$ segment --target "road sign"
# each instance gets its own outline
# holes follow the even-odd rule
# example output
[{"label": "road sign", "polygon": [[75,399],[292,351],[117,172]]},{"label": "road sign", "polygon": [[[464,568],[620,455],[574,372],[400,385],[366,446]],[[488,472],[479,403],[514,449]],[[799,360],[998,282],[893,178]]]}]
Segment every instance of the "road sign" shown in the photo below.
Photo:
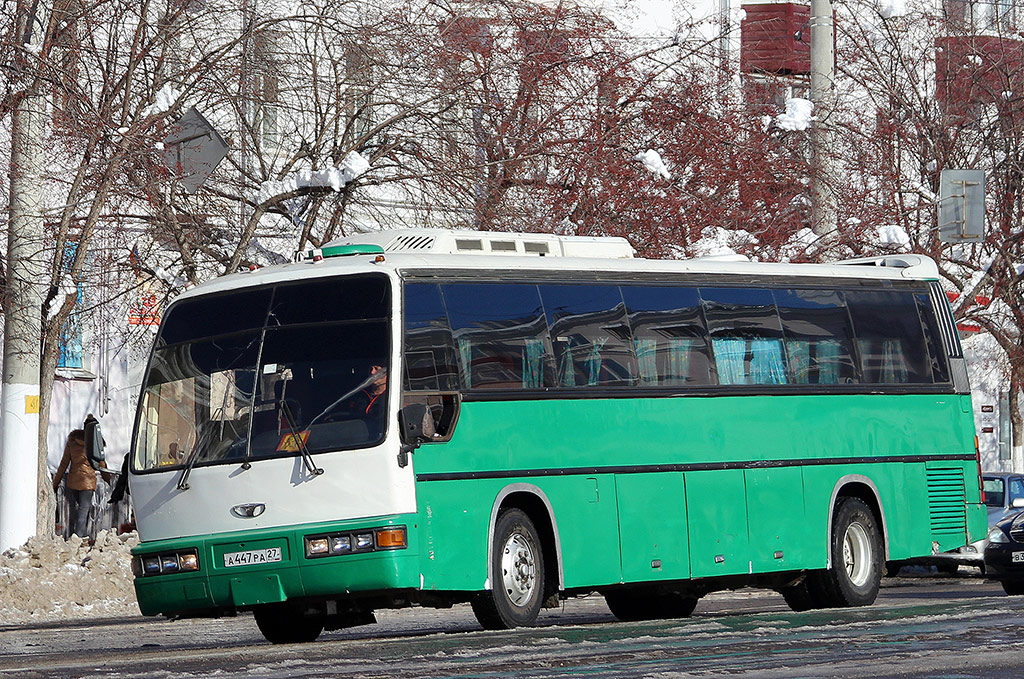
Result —
[{"label": "road sign", "polygon": [[227,154],[229,146],[208,121],[193,107],[187,112],[170,128],[170,132],[164,141],[164,155],[165,163],[187,193],[195,193],[209,178],[217,166]]},{"label": "road sign", "polygon": [[949,169],[941,171],[940,180],[940,195],[938,205],[938,228],[940,241],[944,243],[983,242],[984,237],[985,211],[985,172],[981,170],[963,170]]}]

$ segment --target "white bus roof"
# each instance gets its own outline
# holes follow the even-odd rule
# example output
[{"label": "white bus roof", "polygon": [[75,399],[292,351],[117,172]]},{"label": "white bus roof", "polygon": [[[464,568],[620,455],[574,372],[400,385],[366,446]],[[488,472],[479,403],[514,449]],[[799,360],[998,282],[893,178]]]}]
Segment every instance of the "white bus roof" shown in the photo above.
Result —
[{"label": "white bus roof", "polygon": [[705,258],[674,260],[653,260],[637,258],[625,238],[587,237],[431,229],[404,229],[351,236],[298,255],[295,262],[222,277],[196,287],[183,295],[187,297],[239,287],[316,277],[374,271],[387,271],[411,274],[418,270],[479,270],[483,278],[524,271],[580,272],[591,276],[596,273],[649,274],[721,274],[770,278],[779,277],[849,278],[887,280],[938,280],[938,269],[934,261],[924,255],[906,254],[848,260],[827,264],[801,264],[740,261],[736,258]]}]

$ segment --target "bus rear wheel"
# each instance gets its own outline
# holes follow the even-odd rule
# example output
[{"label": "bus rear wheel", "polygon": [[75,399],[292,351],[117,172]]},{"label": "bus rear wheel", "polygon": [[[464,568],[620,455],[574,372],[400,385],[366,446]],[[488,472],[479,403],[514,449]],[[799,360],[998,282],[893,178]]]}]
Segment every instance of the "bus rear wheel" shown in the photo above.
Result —
[{"label": "bus rear wheel", "polygon": [[532,522],[524,512],[518,509],[509,509],[500,513],[494,529],[491,566],[491,590],[480,593],[472,602],[472,608],[479,623],[486,629],[506,629],[533,625],[538,617],[543,599],[545,571],[540,538]]},{"label": "bus rear wheel", "polygon": [[607,592],[603,595],[612,614],[621,621],[636,621],[662,619],[685,618],[690,616],[698,603],[698,597],[686,595],[682,593],[669,591],[655,592],[627,588]]},{"label": "bus rear wheel", "polygon": [[884,559],[881,534],[873,512],[861,499],[846,496],[839,501],[835,510],[830,551],[831,568],[812,575],[819,580],[811,583],[811,591],[819,590],[822,607],[850,607],[871,605],[877,597],[884,568]]},{"label": "bus rear wheel", "polygon": [[315,641],[324,629],[324,621],[322,617],[304,615],[302,611],[287,604],[264,604],[253,609],[254,618],[259,629],[266,639],[273,644],[296,643],[305,643]]}]

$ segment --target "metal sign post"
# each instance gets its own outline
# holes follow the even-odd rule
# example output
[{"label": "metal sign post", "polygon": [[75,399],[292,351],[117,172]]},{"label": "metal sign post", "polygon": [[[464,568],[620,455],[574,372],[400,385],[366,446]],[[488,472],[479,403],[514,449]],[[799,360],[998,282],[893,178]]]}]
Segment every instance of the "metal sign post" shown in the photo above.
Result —
[{"label": "metal sign post", "polygon": [[980,242],[984,241],[985,217],[985,172],[981,170],[950,170],[941,171],[940,182],[940,195],[938,203],[938,229],[940,241],[946,243]]},{"label": "metal sign post", "polygon": [[170,129],[170,133],[164,141],[164,162],[175,176],[179,178],[181,187],[188,193],[195,193],[212,174],[217,166],[227,154],[229,147],[213,127],[195,108],[191,108]]}]

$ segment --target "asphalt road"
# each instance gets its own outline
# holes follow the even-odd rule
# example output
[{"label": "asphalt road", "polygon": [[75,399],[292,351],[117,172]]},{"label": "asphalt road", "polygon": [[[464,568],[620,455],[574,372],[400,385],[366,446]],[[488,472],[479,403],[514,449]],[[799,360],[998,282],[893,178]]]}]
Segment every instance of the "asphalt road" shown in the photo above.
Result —
[{"label": "asphalt road", "polygon": [[569,600],[561,608],[544,612],[538,628],[496,632],[480,631],[467,605],[447,610],[412,609],[379,612],[378,624],[324,634],[313,644],[273,646],[264,641],[250,616],[213,620],[166,621],[161,619],[123,618],[0,627],[0,674],[6,679],[37,677],[134,677],[156,679],[187,677],[257,677],[268,679],[303,677],[532,677],[543,678],[573,676],[667,679],[709,676],[754,677],[931,677],[935,678],[1010,677],[1024,672],[1024,597],[1006,597],[999,586],[977,577],[932,576],[886,578],[880,598],[872,607],[793,613],[774,592],[750,590],[718,593],[702,599],[691,619],[636,623],[617,623],[599,596]]}]

